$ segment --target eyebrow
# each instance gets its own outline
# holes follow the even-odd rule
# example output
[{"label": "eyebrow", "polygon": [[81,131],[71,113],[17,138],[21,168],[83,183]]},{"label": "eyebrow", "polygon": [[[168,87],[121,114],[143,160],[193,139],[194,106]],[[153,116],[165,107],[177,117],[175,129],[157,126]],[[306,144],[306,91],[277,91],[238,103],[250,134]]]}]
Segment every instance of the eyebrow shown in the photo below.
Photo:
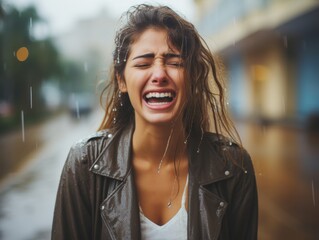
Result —
[{"label": "eyebrow", "polygon": [[[155,54],[153,53],[148,53],[141,55],[137,56],[132,59],[133,60],[141,58],[154,58],[155,56]],[[163,54],[164,58],[169,59],[167,58],[171,58],[178,57],[176,58],[181,58],[183,57],[179,54],[171,53],[167,53]]]}]

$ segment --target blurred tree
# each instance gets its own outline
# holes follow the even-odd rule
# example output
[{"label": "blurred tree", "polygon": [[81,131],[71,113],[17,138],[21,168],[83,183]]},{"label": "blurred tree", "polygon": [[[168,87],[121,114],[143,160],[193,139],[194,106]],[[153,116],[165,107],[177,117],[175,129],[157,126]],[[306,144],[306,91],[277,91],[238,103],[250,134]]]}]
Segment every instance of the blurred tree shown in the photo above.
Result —
[{"label": "blurred tree", "polygon": [[19,11],[12,6],[5,5],[0,1],[0,101],[9,103],[13,108],[13,116],[20,117],[20,111],[31,112],[30,118],[38,117],[45,113],[45,110],[41,100],[40,89],[42,82],[49,78],[60,76],[62,74],[58,51],[55,47],[51,39],[38,40],[33,37],[33,27],[38,22],[43,21],[39,16],[35,8],[31,6]]},{"label": "blurred tree", "polygon": [[67,60],[65,59],[63,62],[62,82],[62,86],[65,93],[67,94],[79,92],[83,92],[88,91],[89,88],[86,81],[88,77],[87,75],[88,69],[88,64],[87,62],[83,62],[83,63],[79,61]]}]

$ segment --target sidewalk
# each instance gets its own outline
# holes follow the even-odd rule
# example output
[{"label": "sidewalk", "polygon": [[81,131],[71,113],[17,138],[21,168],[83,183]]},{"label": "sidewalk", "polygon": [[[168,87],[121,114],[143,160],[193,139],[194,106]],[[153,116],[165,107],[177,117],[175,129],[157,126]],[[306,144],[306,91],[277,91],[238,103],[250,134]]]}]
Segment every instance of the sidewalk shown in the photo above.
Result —
[{"label": "sidewalk", "polygon": [[[71,125],[76,125],[76,121],[69,116],[68,113],[61,113],[45,121],[35,125],[25,127],[24,137],[24,141],[23,141],[21,128],[9,133],[0,136],[0,150],[1,148],[0,162],[1,166],[0,171],[0,191],[11,181],[22,172],[34,161],[34,155],[43,147],[51,142],[56,140],[57,135],[65,133],[66,135],[69,130],[73,130]],[[91,130],[96,129],[98,125],[98,121]],[[97,112],[92,115],[98,114]]]},{"label": "sidewalk", "polygon": [[79,141],[79,139],[86,137],[96,130],[100,117],[94,114],[88,118],[75,121],[67,115],[61,115],[43,124],[39,129],[39,138],[43,139],[43,144],[26,157],[24,166],[4,181],[0,189],[0,239],[25,240],[41,240],[50,239],[50,235],[56,194],[62,168],[66,159],[69,150],[73,143]]},{"label": "sidewalk", "polygon": [[[26,128],[24,133],[22,131],[22,126],[18,127],[16,130],[0,135],[0,150],[1,148],[0,162],[1,166],[0,171],[0,183],[12,173],[18,171],[25,163],[24,161],[27,157],[30,154],[43,144],[43,140],[39,135],[40,129],[48,122],[42,122],[44,123],[24,127]],[[23,140],[23,133],[25,138]]]}]

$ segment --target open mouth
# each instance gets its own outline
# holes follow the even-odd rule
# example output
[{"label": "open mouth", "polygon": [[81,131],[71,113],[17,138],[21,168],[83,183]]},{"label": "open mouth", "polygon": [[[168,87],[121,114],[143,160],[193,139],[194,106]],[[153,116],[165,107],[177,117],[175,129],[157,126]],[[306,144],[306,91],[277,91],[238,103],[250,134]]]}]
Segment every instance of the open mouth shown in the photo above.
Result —
[{"label": "open mouth", "polygon": [[143,98],[148,103],[146,104],[153,105],[162,105],[170,103],[173,101],[176,95],[175,92],[150,92],[146,94],[145,94]]}]

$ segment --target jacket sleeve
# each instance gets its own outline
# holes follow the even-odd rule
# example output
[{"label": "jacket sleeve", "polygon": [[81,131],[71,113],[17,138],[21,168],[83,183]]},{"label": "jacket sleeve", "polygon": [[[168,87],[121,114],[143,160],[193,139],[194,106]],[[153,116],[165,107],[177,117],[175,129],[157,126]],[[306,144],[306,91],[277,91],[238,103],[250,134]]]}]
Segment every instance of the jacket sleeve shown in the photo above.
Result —
[{"label": "jacket sleeve", "polygon": [[52,240],[89,239],[91,238],[91,213],[90,208],[88,180],[89,171],[87,162],[82,152],[83,148],[83,145],[77,144],[71,148],[64,166],[62,172],[56,198],[51,237]]},{"label": "jacket sleeve", "polygon": [[243,240],[257,240],[258,222],[258,202],[257,189],[255,175],[252,163],[249,155],[245,151],[244,155],[243,164],[244,170],[240,169],[236,180],[237,182],[230,208],[231,208],[231,213],[230,218],[231,226],[230,239]]}]

